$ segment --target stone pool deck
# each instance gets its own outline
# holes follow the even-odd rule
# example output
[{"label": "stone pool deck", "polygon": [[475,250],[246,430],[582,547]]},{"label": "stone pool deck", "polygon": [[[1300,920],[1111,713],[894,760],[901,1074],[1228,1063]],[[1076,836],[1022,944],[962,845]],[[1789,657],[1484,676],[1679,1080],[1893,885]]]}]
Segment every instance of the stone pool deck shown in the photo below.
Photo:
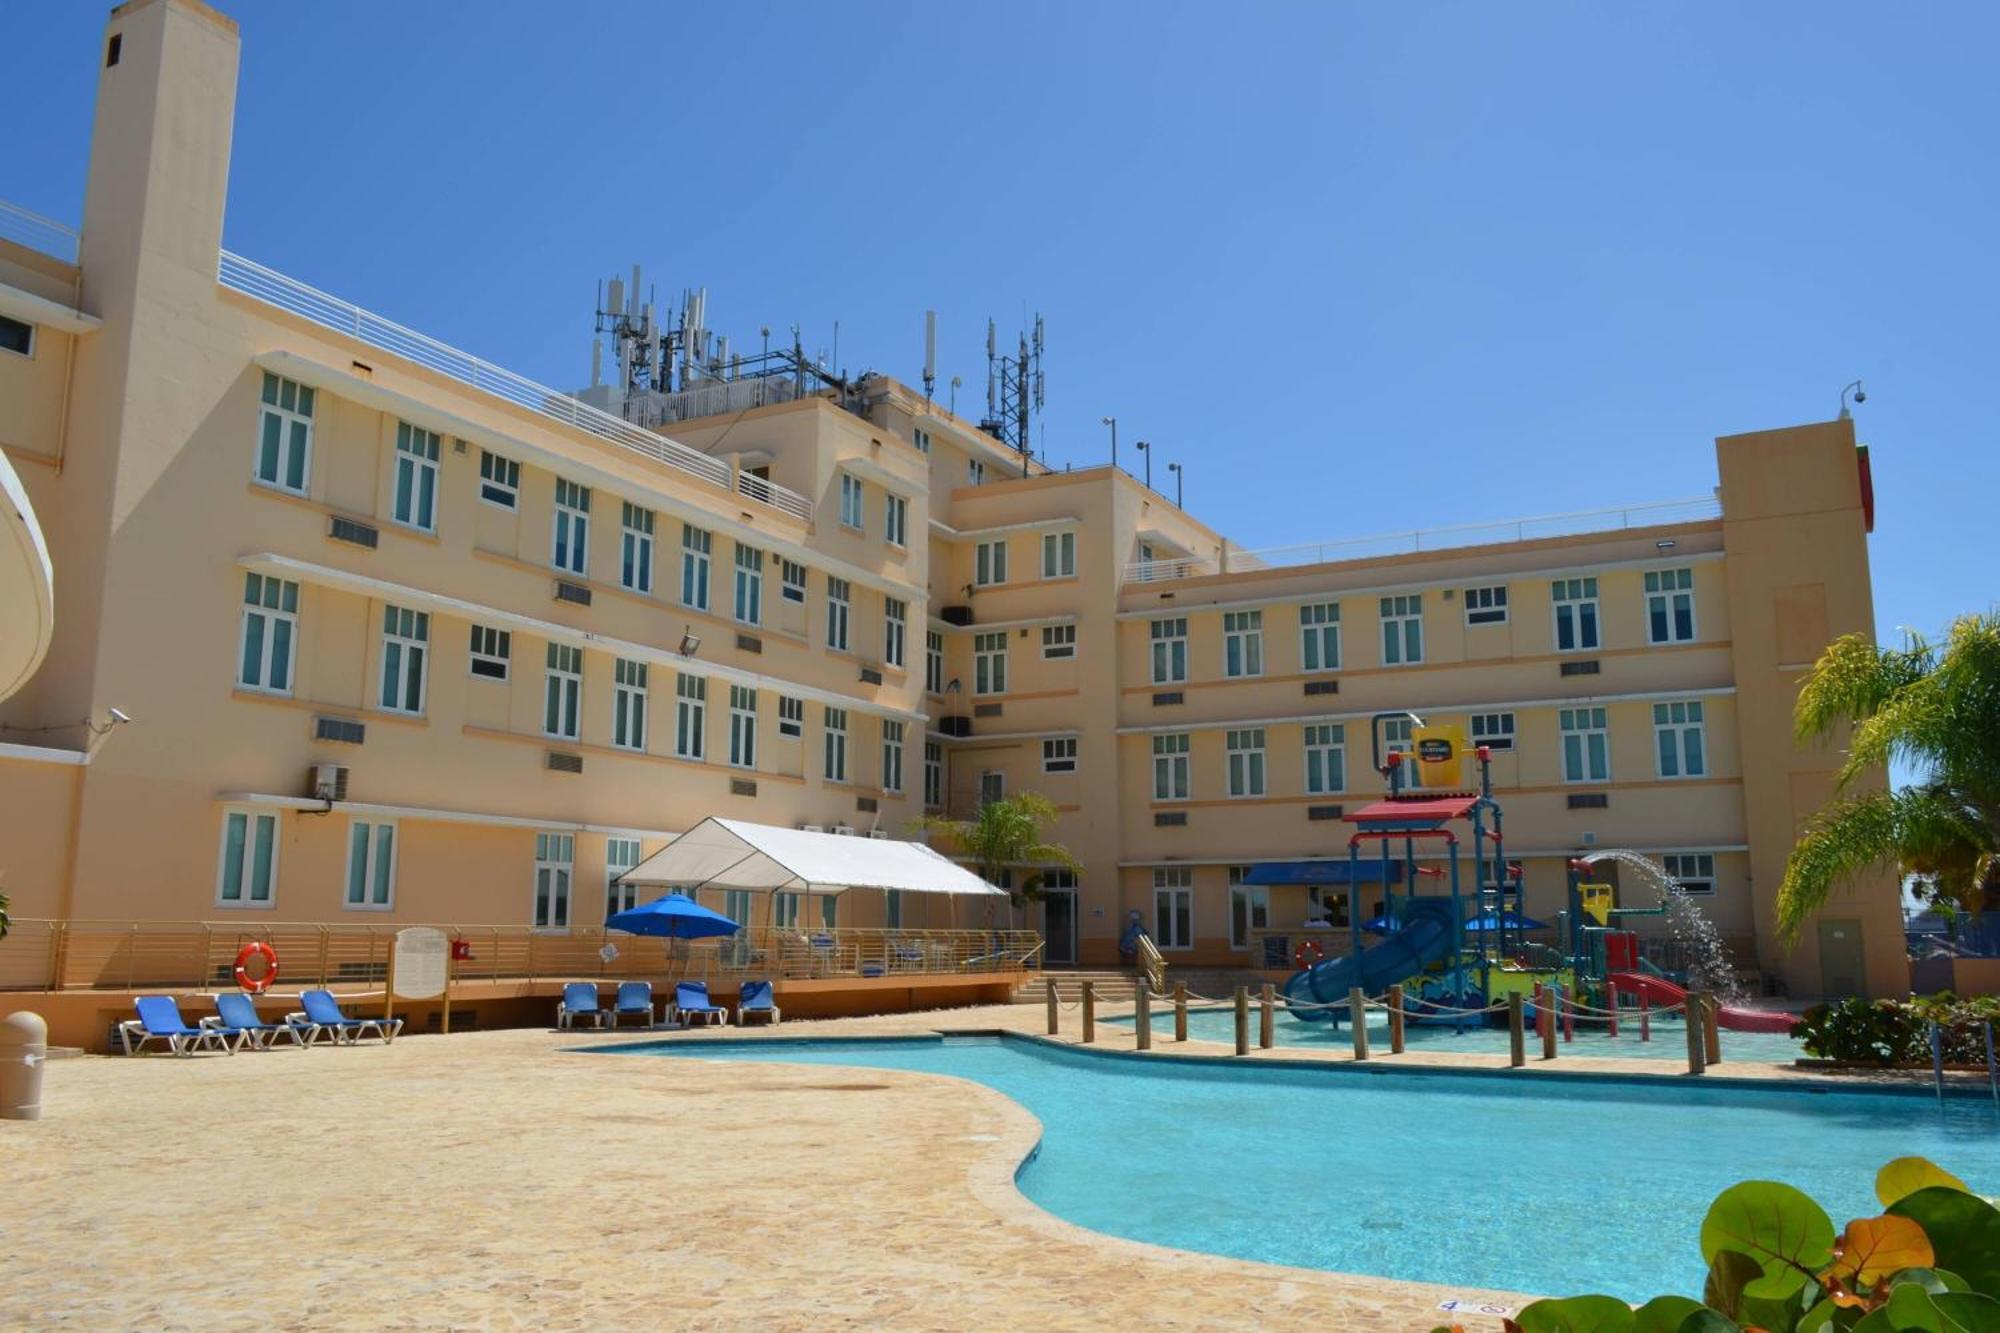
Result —
[{"label": "stone pool deck", "polygon": [[[86,1057],[48,1064],[43,1122],[0,1122],[0,1327],[179,1328],[824,1328],[1113,1327],[1430,1329],[1448,1296],[1520,1307],[1521,1296],[1253,1264],[1110,1239],[1051,1217],[1019,1196],[1011,1176],[1040,1129],[1020,1106],[984,1087],[909,1072],[576,1057],[566,1052],[610,1036],[504,1031],[406,1039],[392,1045],[187,1059]],[[999,1007],[782,1025],[774,1036],[897,1034],[951,1029],[1043,1031],[1041,1007]],[[1660,1061],[1560,1061],[1525,1078],[1587,1068],[1668,1076]],[[1384,1063],[1462,1066],[1505,1062],[1492,1057],[1413,1052]],[[1102,1047],[1131,1049],[1130,1028],[1099,1027]],[[1171,1014],[1156,1017],[1155,1043],[1171,1049]],[[1772,1066],[1737,1066],[1715,1072],[1772,1075]],[[1229,1048],[1190,1042],[1181,1052],[1214,1055]],[[1289,1050],[1251,1056],[1341,1059]]]}]

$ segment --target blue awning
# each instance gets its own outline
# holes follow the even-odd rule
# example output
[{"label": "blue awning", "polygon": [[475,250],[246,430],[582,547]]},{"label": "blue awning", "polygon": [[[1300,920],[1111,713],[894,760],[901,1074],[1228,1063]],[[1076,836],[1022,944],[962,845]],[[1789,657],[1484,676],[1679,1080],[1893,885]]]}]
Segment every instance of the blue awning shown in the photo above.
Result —
[{"label": "blue awning", "polygon": [[[1382,863],[1379,857],[1362,856],[1356,864],[1347,860],[1268,862],[1253,864],[1241,883],[1259,886],[1299,885],[1342,886],[1350,884],[1350,871],[1359,883],[1382,883]],[[1402,879],[1402,862],[1392,860],[1388,867],[1388,883],[1399,883]]]}]

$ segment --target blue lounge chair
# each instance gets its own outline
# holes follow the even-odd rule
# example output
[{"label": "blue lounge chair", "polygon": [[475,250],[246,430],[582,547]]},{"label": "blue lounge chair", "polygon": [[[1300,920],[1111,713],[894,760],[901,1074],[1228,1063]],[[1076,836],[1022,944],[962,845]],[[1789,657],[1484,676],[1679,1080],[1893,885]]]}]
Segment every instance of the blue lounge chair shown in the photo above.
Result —
[{"label": "blue lounge chair", "polygon": [[780,1009],[775,1004],[772,983],[768,980],[741,982],[738,1005],[738,1026],[744,1025],[752,1015],[765,1016],[773,1026],[781,1021]]},{"label": "blue lounge chair", "polygon": [[163,1041],[174,1055],[190,1055],[201,1049],[218,1049],[232,1055],[243,1040],[240,1036],[233,1039],[216,1030],[186,1025],[173,998],[169,996],[140,996],[135,1003],[137,1019],[120,1021],[117,1032],[126,1055],[137,1054],[150,1041]]},{"label": "blue lounge chair", "polygon": [[697,1019],[705,1023],[727,1024],[727,1010],[712,1003],[705,982],[680,982],[676,987],[673,1009],[679,1021],[685,1024]]},{"label": "blue lounge chair", "polygon": [[308,1044],[323,1035],[334,1044],[353,1044],[370,1033],[388,1043],[401,1032],[404,1019],[352,1019],[343,1014],[331,992],[322,989],[301,992],[304,1012],[287,1015],[287,1024],[300,1032]]},{"label": "blue lounge chair", "polygon": [[594,983],[572,982],[565,985],[557,1009],[556,1025],[560,1029],[573,1028],[579,1020],[588,1019],[594,1026],[603,1027],[608,1017],[601,1004],[601,998],[597,987]]},{"label": "blue lounge chair", "polygon": [[648,1030],[656,1026],[651,982],[642,981],[629,981],[620,983],[617,990],[614,1007],[610,1016],[610,1025],[615,1028],[626,1017],[638,1017],[643,1019]]},{"label": "blue lounge chair", "polygon": [[268,1049],[279,1037],[289,1037],[295,1045],[304,1046],[307,1038],[298,1028],[286,1023],[268,1023],[261,1019],[250,997],[239,992],[218,993],[215,998],[217,1014],[199,1020],[203,1028],[221,1033],[255,1049]]}]

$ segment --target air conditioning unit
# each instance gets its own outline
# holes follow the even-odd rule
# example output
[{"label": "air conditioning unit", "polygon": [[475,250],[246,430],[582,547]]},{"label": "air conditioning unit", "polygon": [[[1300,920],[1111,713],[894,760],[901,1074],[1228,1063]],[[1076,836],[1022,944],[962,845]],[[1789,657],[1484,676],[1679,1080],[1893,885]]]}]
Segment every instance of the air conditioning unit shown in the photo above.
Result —
[{"label": "air conditioning unit", "polygon": [[824,827],[816,824],[800,824],[797,828],[801,831],[816,833],[821,833],[825,832]]},{"label": "air conditioning unit", "polygon": [[871,829],[867,835],[869,838],[879,840],[888,840],[890,835],[887,831],[879,829]]},{"label": "air conditioning unit", "polygon": [[844,824],[832,826],[831,831],[834,835],[848,836],[852,836],[857,832],[853,826]]},{"label": "air conditioning unit", "polygon": [[313,799],[330,802],[346,800],[349,776],[348,766],[321,762],[310,767],[306,794]]}]

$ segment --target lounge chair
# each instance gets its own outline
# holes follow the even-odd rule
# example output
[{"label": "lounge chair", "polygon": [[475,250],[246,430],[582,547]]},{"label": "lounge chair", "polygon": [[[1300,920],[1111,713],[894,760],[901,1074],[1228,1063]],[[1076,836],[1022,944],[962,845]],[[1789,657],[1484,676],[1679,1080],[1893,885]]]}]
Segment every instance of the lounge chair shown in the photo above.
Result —
[{"label": "lounge chair", "polygon": [[322,989],[301,992],[304,1012],[287,1015],[287,1024],[300,1032],[308,1044],[323,1035],[334,1044],[353,1044],[370,1033],[388,1043],[401,1032],[404,1019],[349,1018],[341,1010],[331,992]]},{"label": "lounge chair", "polygon": [[752,1015],[762,1015],[773,1025],[781,1021],[780,1011],[774,1000],[772,983],[767,980],[741,982],[738,1005],[738,1026],[744,1025]]},{"label": "lounge chair", "polygon": [[673,1009],[679,1021],[685,1025],[697,1019],[705,1023],[716,1023],[726,1025],[728,1016],[726,1008],[712,1004],[705,982],[680,982],[676,987]]},{"label": "lounge chair", "polygon": [[643,981],[627,981],[619,984],[610,1018],[610,1026],[617,1027],[622,1020],[628,1017],[638,1017],[643,1019],[648,1030],[656,1026],[651,982]]},{"label": "lounge chair", "polygon": [[232,1038],[214,1029],[186,1025],[172,996],[139,996],[134,1004],[138,1018],[119,1022],[117,1030],[125,1055],[137,1054],[150,1041],[163,1041],[175,1056],[190,1055],[201,1049],[219,1049],[230,1055],[242,1044],[243,1037]]},{"label": "lounge chair", "polygon": [[593,1026],[604,1027],[609,1016],[602,1007],[599,990],[594,983],[572,982],[565,985],[557,1009],[556,1024],[559,1029],[573,1028],[580,1020],[589,1019]]},{"label": "lounge chair", "polygon": [[307,1036],[289,1023],[271,1023],[262,1021],[250,996],[237,992],[218,993],[215,998],[217,1014],[202,1018],[199,1023],[203,1028],[221,1033],[255,1049],[268,1049],[279,1037],[289,1037],[294,1044],[300,1046],[307,1044]]}]

